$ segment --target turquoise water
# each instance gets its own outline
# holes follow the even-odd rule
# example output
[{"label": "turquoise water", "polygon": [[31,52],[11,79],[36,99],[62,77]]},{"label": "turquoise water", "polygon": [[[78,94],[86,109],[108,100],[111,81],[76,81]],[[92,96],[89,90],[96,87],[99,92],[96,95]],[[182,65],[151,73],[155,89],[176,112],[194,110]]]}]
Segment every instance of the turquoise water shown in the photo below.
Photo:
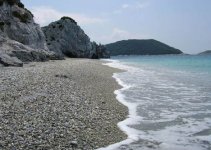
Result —
[{"label": "turquoise water", "polygon": [[211,55],[162,55],[158,56],[121,56],[113,57],[113,59],[118,60],[124,63],[128,63],[134,65],[149,65],[153,67],[163,67],[171,69],[175,69],[179,70],[195,72],[202,72],[211,73]]},{"label": "turquoise water", "polygon": [[126,140],[106,148],[106,149],[125,150],[149,150],[153,149],[158,150],[211,150],[211,56],[172,55],[166,55],[164,56],[123,56],[113,57],[112,60],[107,65],[125,70],[125,72],[114,74],[114,78],[124,87],[122,89],[115,91],[118,100],[129,108],[130,113],[127,119],[120,123],[119,122],[119,127],[128,135],[128,139]]}]

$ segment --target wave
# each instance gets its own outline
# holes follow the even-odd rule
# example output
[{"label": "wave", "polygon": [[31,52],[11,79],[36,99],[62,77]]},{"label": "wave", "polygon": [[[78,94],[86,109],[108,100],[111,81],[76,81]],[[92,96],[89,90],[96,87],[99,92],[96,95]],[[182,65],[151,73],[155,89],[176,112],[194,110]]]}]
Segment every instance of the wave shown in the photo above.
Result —
[{"label": "wave", "polygon": [[113,76],[122,88],[114,92],[118,101],[128,107],[129,111],[128,117],[122,122],[118,123],[118,127],[129,136],[127,139],[123,141],[104,148],[100,148],[99,150],[109,150],[132,149],[147,150],[149,149],[164,150],[172,149],[177,150],[204,150],[211,146],[211,135],[210,137],[211,129],[211,104],[210,85],[207,81],[211,80],[205,76],[200,74],[200,72],[196,74],[191,74],[188,72],[163,68],[152,68],[134,65],[127,61],[109,60],[104,64],[114,68],[125,70],[125,72],[118,73],[114,73]]},{"label": "wave", "polygon": [[[118,127],[126,134],[127,134],[128,138],[125,140],[115,144],[110,145],[107,147],[101,148],[97,150],[113,150],[118,148],[122,145],[127,145],[131,143],[135,142],[139,140],[139,137],[140,131],[133,128],[129,127],[131,125],[135,125],[139,123],[142,119],[142,117],[138,116],[137,113],[137,108],[138,104],[136,103],[130,103],[125,100],[125,96],[122,92],[128,90],[134,86],[132,85],[127,84],[121,80],[118,76],[118,75],[122,73],[115,73],[114,72],[113,77],[122,88],[114,91],[117,100],[124,105],[128,107],[129,111],[129,113],[128,118],[127,118],[123,121],[118,123]],[[132,70],[136,70],[137,68],[126,65],[121,64],[118,60],[114,60],[110,59],[112,60],[105,60],[108,62],[103,64],[111,67],[119,69],[124,70],[127,72]]]}]

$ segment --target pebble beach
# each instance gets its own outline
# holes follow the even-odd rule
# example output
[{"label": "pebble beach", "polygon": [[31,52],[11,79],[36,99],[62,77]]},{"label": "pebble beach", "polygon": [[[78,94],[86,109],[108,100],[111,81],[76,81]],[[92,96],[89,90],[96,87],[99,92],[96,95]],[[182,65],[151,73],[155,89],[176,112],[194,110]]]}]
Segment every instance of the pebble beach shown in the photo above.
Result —
[{"label": "pebble beach", "polygon": [[22,68],[12,67],[0,67],[0,149],[7,150],[27,150],[32,149],[41,150],[73,150],[78,150],[82,149],[87,150],[97,149],[103,147],[119,142],[128,137],[118,128],[117,123],[125,119],[128,114],[128,109],[117,101],[114,92],[117,89],[121,88],[112,77],[113,73],[121,70],[119,70],[102,65],[103,61],[86,59],[67,59],[65,60],[51,61],[43,63],[36,62],[25,64]]}]

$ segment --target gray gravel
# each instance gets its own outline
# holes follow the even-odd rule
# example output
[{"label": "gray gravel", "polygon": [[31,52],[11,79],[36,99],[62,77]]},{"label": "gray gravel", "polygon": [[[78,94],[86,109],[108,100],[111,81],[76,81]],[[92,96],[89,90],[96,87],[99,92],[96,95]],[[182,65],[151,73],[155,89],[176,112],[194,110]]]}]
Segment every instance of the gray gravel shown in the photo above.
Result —
[{"label": "gray gravel", "polygon": [[24,150],[33,149],[40,150],[81,149],[90,150],[109,145],[123,140],[127,137],[117,126],[117,122],[124,120],[128,113],[127,108],[121,104],[115,99],[114,90],[120,88],[112,77],[113,72],[119,71],[102,65],[100,60],[76,59],[68,59],[60,61],[53,61],[42,63],[31,63],[26,65],[22,68],[11,67],[7,68],[0,66],[0,149],[7,150]]}]

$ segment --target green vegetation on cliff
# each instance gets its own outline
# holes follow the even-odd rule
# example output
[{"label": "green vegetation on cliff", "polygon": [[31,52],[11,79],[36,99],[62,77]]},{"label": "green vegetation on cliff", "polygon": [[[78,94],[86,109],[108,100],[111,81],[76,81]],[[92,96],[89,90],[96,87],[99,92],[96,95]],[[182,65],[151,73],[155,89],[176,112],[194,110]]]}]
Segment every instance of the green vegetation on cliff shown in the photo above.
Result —
[{"label": "green vegetation on cliff", "polygon": [[158,41],[152,39],[146,40],[140,40],[132,39],[130,40],[126,40],[120,41],[106,45],[107,50],[109,51],[111,56],[122,55],[155,55],[172,54],[179,54],[183,53],[183,52]]},{"label": "green vegetation on cliff", "polygon": [[24,23],[28,23],[26,22],[30,20],[30,18],[29,13],[27,13],[21,14],[21,13],[17,11],[13,11],[12,13],[14,17],[19,18],[20,21]]},{"label": "green vegetation on cliff", "polygon": [[65,19],[69,20],[74,23],[77,24],[77,22],[73,19],[69,17],[65,16],[60,19],[62,20],[67,20]]},{"label": "green vegetation on cliff", "polygon": [[12,6],[13,5],[17,4],[19,7],[24,8],[24,4],[19,1],[21,0],[0,0],[0,6],[3,5],[4,2],[6,2],[10,5]]}]

